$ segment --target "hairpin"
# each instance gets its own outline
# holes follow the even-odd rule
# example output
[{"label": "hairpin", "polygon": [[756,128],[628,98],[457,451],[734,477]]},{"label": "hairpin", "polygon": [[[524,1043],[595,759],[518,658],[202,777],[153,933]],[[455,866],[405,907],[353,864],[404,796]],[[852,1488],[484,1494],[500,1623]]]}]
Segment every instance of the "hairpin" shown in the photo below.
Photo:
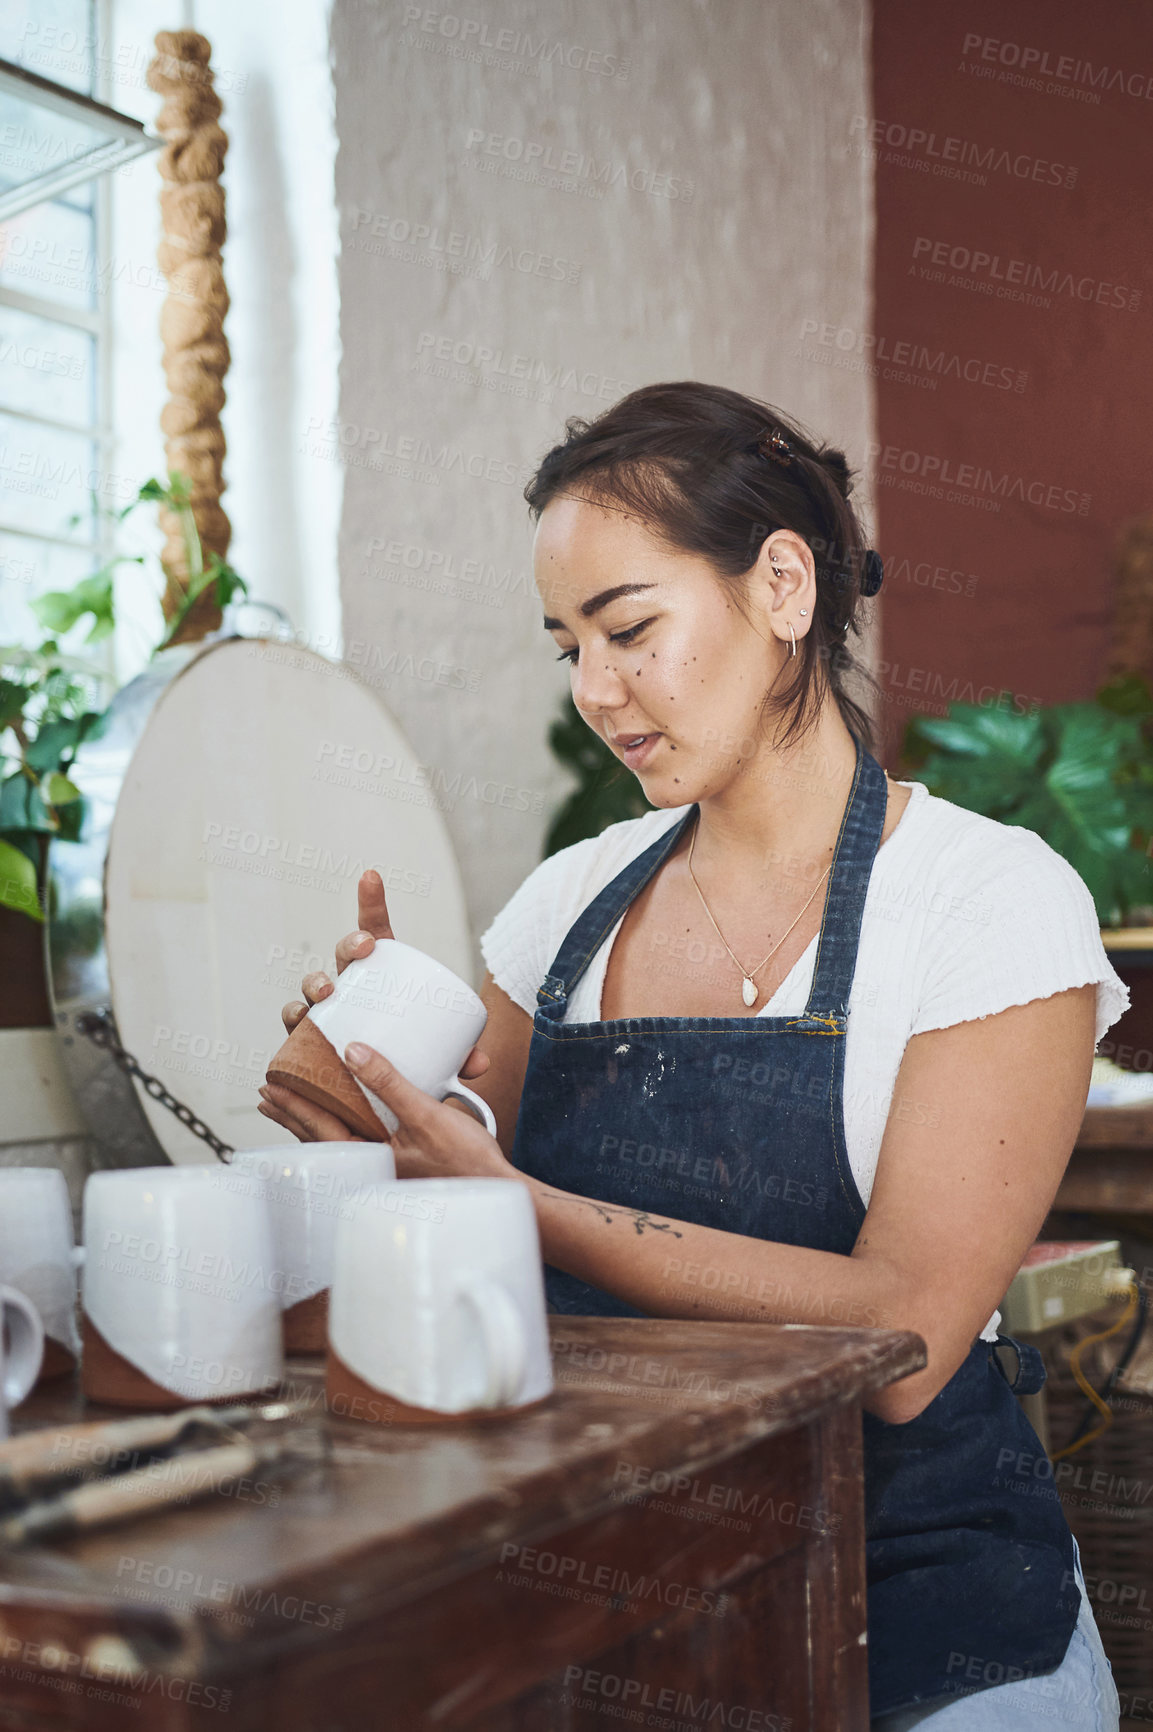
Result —
[{"label": "hairpin", "polygon": [[786,466],[791,465],[794,455],[792,446],[777,427],[764,432],[745,449],[751,452],[755,452],[764,457],[772,459]]},{"label": "hairpin", "polygon": [[865,553],[860,585],[860,593],[866,597],[875,596],[881,589],[884,573],[882,558],[875,550],[870,549]]}]

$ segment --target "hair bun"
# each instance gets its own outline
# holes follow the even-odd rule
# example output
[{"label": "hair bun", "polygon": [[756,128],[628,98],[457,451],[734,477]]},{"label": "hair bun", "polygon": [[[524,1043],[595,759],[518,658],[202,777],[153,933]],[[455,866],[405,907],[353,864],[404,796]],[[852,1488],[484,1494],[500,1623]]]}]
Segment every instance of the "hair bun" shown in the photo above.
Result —
[{"label": "hair bun", "polygon": [[851,489],[851,471],[844,453],[836,449],[828,448],[820,453],[819,461],[827,470],[842,498],[848,499]]},{"label": "hair bun", "polygon": [[863,596],[870,597],[874,596],[880,591],[884,576],[883,562],[880,554],[872,549],[865,552],[863,569],[860,582],[860,591]]}]

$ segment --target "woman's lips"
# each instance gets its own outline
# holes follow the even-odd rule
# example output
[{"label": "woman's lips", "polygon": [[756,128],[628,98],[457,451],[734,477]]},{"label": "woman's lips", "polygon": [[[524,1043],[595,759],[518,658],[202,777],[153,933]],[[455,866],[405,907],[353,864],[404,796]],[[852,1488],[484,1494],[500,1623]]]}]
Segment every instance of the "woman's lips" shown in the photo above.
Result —
[{"label": "woman's lips", "polygon": [[641,737],[632,744],[620,744],[623,760],[629,769],[636,769],[648,760],[662,737],[659,733],[654,732]]}]

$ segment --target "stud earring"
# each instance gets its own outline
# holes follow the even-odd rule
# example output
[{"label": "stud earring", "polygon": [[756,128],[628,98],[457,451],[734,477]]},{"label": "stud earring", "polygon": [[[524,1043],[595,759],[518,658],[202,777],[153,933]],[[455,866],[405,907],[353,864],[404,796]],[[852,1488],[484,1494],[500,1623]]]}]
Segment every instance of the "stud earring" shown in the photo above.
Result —
[{"label": "stud earring", "polygon": [[807,616],[808,610],[802,607],[799,611],[802,618]]}]

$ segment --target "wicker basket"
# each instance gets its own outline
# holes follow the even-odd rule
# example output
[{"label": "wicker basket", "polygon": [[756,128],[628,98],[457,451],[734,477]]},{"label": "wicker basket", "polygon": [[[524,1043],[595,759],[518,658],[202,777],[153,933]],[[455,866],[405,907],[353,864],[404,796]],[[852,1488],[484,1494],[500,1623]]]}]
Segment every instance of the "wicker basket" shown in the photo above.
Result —
[{"label": "wicker basket", "polygon": [[[1065,1514],[1078,1542],[1090,1600],[1121,1698],[1123,1716],[1131,1722],[1153,1723],[1153,1396],[1125,1391],[1113,1396],[1114,1422],[1101,1436],[1053,1466]],[[1064,1366],[1051,1364],[1046,1388],[1051,1449],[1058,1452],[1074,1433],[1086,1409],[1086,1400]]]}]

